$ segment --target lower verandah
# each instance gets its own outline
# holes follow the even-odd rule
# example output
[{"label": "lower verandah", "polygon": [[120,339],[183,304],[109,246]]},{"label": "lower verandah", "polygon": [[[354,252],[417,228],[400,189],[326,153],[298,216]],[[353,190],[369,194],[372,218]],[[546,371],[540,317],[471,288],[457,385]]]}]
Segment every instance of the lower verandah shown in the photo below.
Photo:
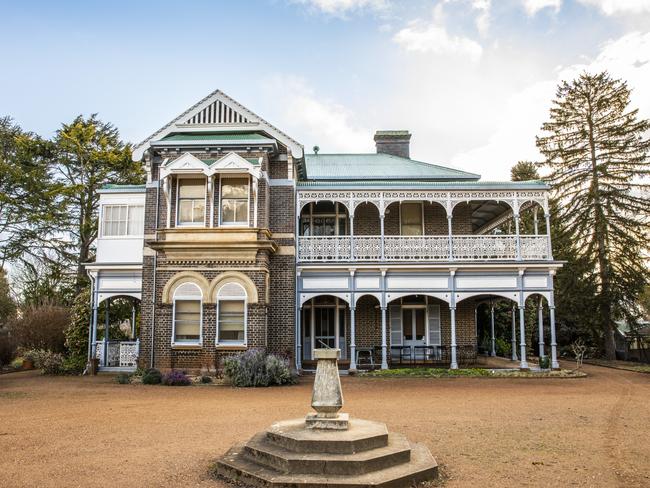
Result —
[{"label": "lower verandah", "polygon": [[[353,344],[350,332],[351,314],[350,308],[344,300],[324,294],[305,303],[300,312],[300,353],[303,369],[314,368],[313,349],[320,347],[338,347],[341,351],[341,368],[358,367],[380,367],[382,360],[382,322],[380,305],[375,297],[367,295],[358,299],[355,310],[355,321],[354,362],[351,353]],[[388,366],[395,367],[410,365],[438,365],[448,367],[451,361],[451,321],[449,305],[445,302],[429,296],[411,295],[389,303],[387,309],[387,333],[386,337]],[[477,332],[474,300],[469,299],[456,304],[456,330],[457,360],[461,366],[474,364],[477,356]]]}]

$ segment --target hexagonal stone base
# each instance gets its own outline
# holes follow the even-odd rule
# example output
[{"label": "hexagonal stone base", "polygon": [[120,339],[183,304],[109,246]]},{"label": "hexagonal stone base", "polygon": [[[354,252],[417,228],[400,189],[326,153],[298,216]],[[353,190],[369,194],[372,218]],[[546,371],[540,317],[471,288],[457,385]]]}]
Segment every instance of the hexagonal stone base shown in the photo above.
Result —
[{"label": "hexagonal stone base", "polygon": [[363,487],[404,487],[419,482],[437,478],[437,463],[425,446],[420,444],[411,444],[402,434],[388,434],[385,424],[354,419],[350,421],[350,428],[346,431],[325,431],[306,428],[303,419],[275,423],[266,431],[257,434],[245,444],[235,446],[216,462],[213,471],[214,475],[227,481],[253,487],[308,487],[312,488]]}]

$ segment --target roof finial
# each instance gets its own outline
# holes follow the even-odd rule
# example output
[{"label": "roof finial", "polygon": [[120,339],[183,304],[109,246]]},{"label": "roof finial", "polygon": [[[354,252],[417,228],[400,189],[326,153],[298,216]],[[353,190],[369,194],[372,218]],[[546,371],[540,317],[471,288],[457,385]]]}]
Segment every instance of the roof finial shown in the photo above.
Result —
[{"label": "roof finial", "polygon": [[313,147],[313,152],[317,155],[320,149],[321,148],[317,145],[316,145],[314,146]]}]

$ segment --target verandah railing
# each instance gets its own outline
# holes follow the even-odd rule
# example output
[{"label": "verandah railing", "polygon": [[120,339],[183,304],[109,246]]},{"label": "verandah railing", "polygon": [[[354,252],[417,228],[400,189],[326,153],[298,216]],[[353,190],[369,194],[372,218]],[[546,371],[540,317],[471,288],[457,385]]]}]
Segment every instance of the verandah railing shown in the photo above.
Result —
[{"label": "verandah railing", "polygon": [[518,254],[517,235],[452,235],[450,251],[450,236],[383,236],[383,256],[382,254],[382,236],[298,236],[298,261],[311,262],[355,261],[441,261],[456,260],[460,261],[475,260],[543,260],[549,258],[549,238],[545,235],[519,236],[520,257]]}]

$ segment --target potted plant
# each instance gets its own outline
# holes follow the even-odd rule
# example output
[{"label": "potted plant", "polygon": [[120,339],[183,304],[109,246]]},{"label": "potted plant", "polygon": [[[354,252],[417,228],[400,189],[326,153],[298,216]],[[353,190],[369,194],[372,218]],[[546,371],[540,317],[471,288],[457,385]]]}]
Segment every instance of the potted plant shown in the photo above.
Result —
[{"label": "potted plant", "polygon": [[33,370],[35,367],[35,352],[32,350],[27,350],[23,352],[22,357],[22,369],[25,370]]}]

